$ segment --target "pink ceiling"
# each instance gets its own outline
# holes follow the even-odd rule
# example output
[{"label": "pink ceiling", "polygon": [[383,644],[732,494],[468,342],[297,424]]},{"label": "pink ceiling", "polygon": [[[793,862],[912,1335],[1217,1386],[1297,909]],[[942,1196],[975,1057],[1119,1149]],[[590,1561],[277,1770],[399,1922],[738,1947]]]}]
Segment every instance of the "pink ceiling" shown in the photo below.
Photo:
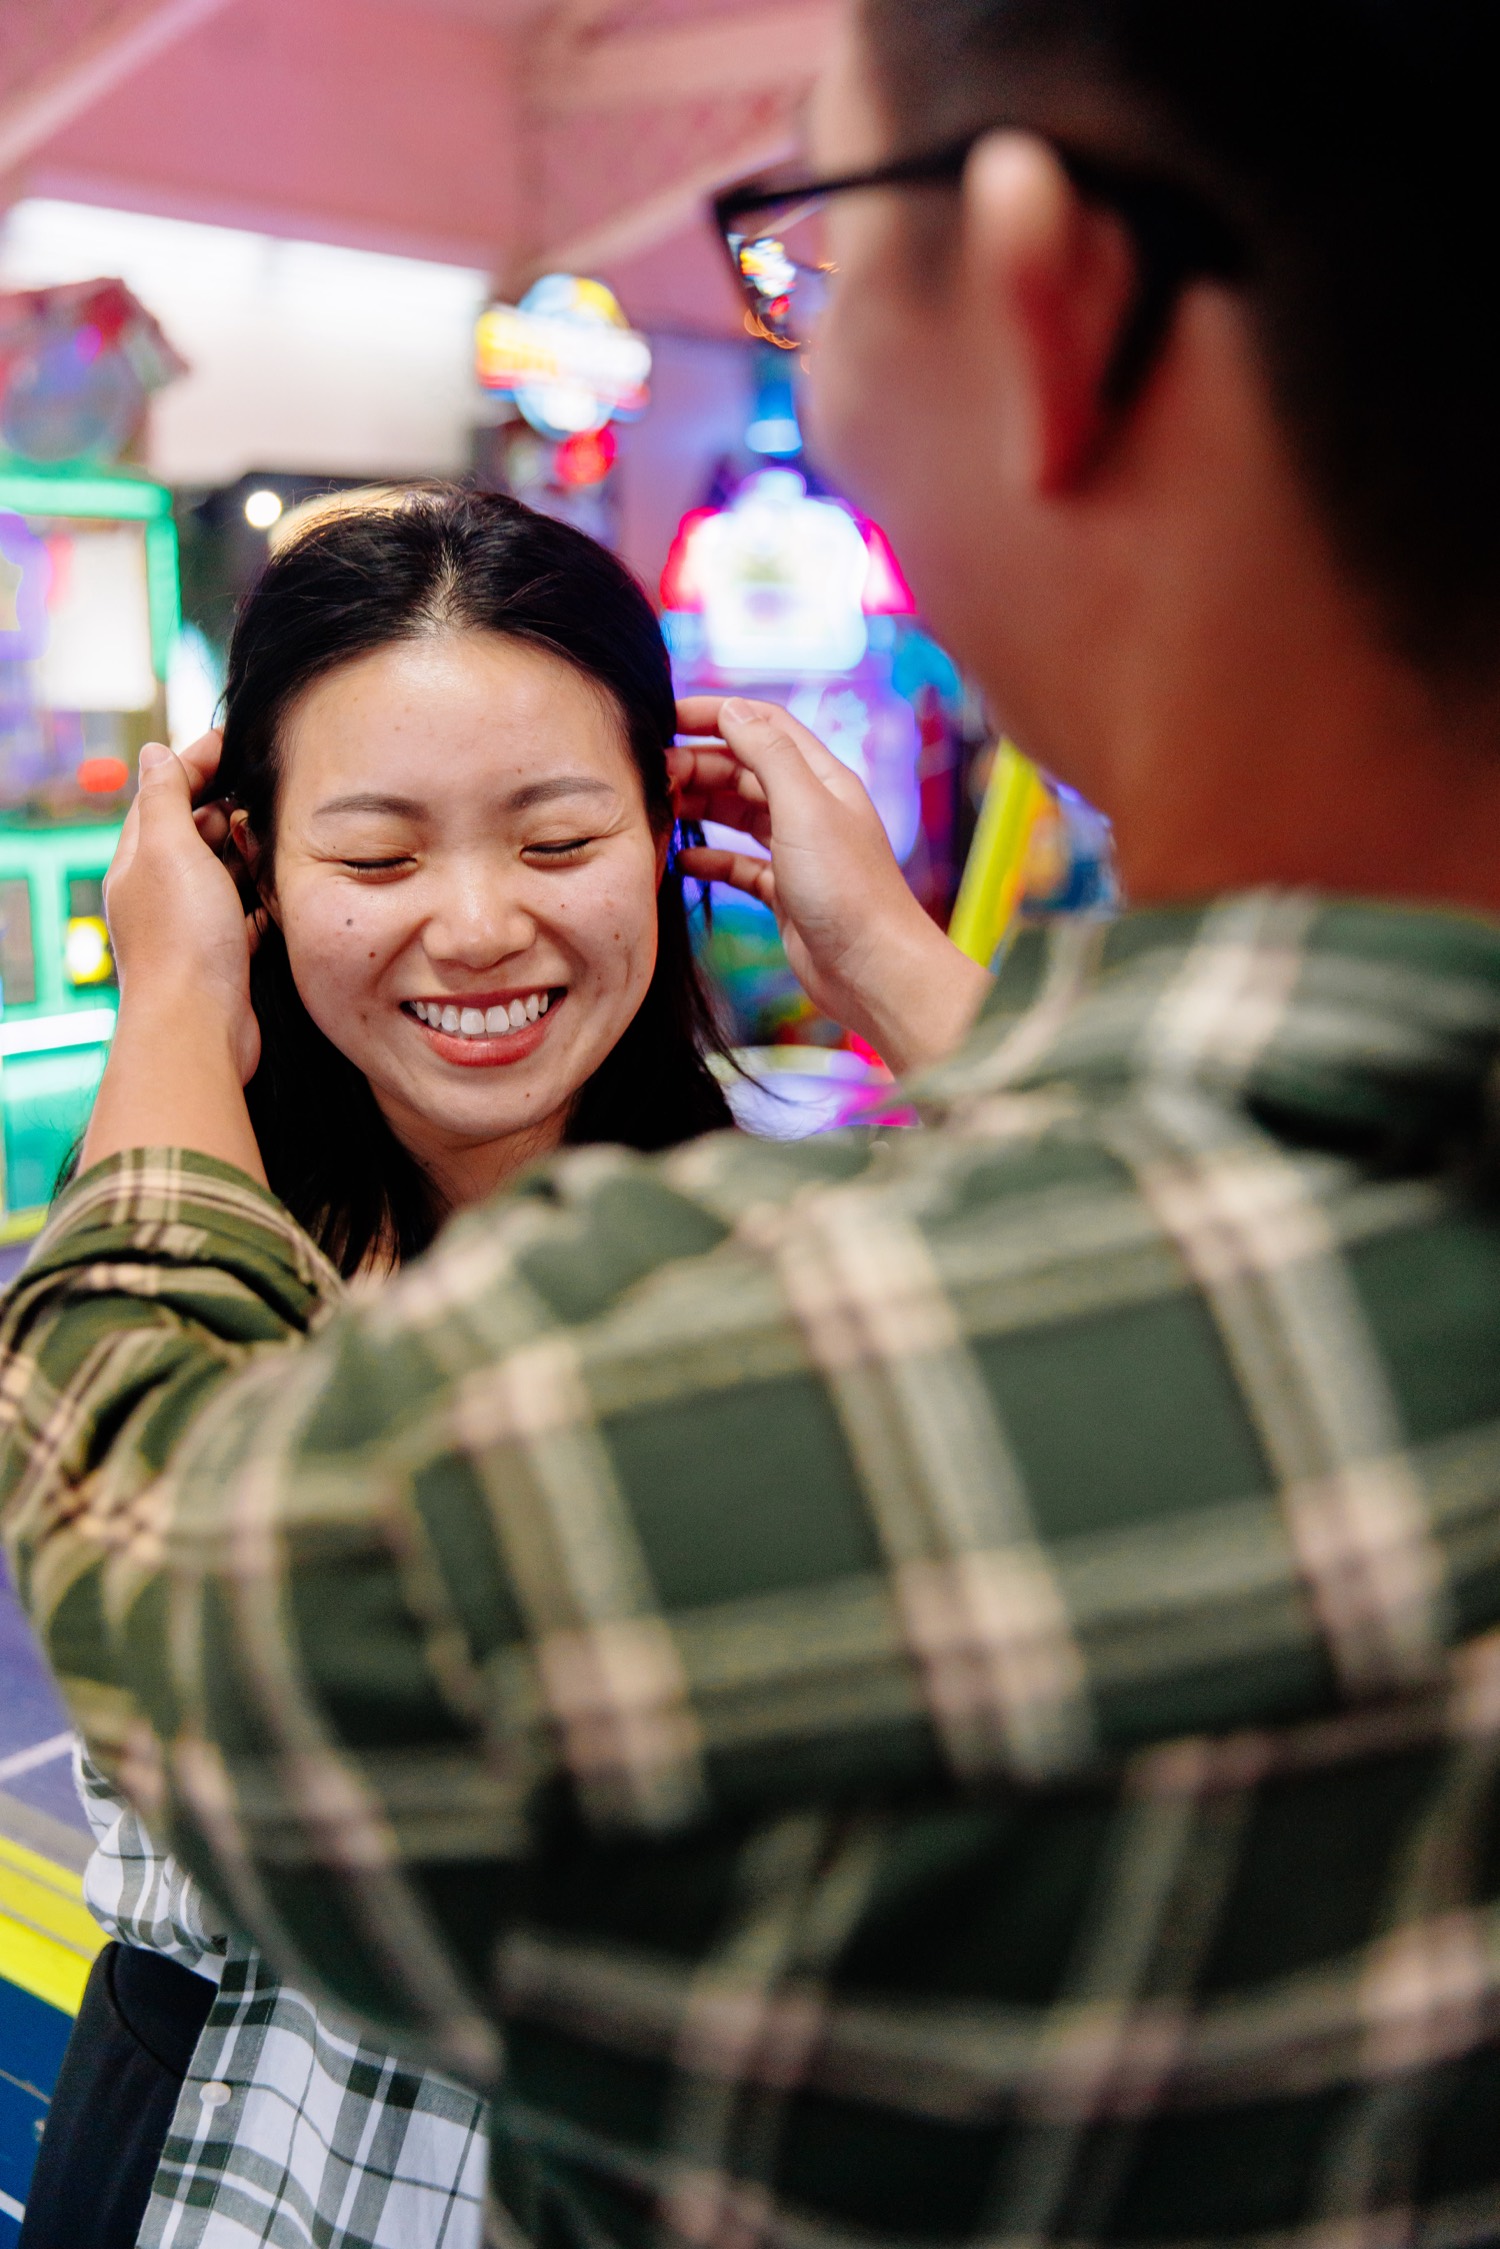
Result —
[{"label": "pink ceiling", "polygon": [[22,0],[0,1],[0,202],[43,192],[482,266],[509,287],[558,262],[615,278],[637,322],[728,330],[737,324],[734,302],[698,214],[711,186],[792,146],[798,108],[831,30],[837,0]]},{"label": "pink ceiling", "polygon": [[241,0],[214,13],[150,65],[127,78],[49,141],[29,166],[33,185],[88,200],[119,201],[168,213],[481,263],[512,238],[517,216],[514,90],[503,43],[477,23],[380,0]]}]

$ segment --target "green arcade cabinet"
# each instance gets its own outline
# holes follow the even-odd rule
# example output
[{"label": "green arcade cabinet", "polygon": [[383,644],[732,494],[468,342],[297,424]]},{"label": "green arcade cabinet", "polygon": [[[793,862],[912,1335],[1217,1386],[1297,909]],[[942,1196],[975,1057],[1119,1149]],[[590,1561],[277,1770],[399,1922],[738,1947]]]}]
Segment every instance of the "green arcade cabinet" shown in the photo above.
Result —
[{"label": "green arcade cabinet", "polygon": [[102,884],[134,785],[138,750],[147,739],[166,737],[165,675],[180,616],[177,546],[168,490],[134,475],[8,467],[0,461],[0,1110],[3,1114],[3,1192],[0,1196],[0,1242],[18,1240],[38,1230],[65,1160],[85,1126],[114,1022],[118,984],[103,913]]}]

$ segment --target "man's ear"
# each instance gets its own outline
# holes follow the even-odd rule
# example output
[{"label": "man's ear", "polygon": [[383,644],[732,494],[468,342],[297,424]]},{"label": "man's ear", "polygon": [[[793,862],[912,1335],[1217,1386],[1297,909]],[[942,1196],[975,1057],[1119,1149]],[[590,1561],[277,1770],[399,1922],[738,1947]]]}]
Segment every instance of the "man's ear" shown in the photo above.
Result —
[{"label": "man's ear", "polygon": [[1087,479],[1107,439],[1114,414],[1104,398],[1108,373],[1136,288],[1136,258],[1128,233],[1119,219],[1082,199],[1048,144],[1032,135],[1010,131],[991,134],[976,148],[965,179],[964,250],[967,284],[980,293],[979,315],[1000,327],[1011,394],[1005,429],[1010,472],[1043,497],[1060,496]]}]

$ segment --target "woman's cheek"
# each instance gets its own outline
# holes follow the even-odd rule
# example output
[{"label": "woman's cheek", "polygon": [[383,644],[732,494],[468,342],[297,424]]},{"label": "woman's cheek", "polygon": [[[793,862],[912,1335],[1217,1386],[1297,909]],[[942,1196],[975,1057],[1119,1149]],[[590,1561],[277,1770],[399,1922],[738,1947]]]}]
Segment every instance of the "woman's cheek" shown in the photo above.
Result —
[{"label": "woman's cheek", "polygon": [[657,946],[657,919],[654,883],[633,869],[628,876],[612,879],[599,895],[591,921],[600,984],[623,1002],[629,1001],[631,1014],[641,1000],[654,972]]},{"label": "woman's cheek", "polygon": [[284,903],[283,924],[293,975],[309,1011],[319,1018],[323,1006],[336,1005],[345,1013],[367,1014],[375,1004],[377,988],[389,947],[375,897],[352,897],[319,887]]}]

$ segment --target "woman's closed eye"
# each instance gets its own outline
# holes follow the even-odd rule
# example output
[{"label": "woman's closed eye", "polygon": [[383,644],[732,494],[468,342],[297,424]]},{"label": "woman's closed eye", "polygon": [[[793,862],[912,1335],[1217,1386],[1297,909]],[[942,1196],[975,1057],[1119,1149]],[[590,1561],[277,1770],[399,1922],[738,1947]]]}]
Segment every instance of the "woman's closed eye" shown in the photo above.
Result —
[{"label": "woman's closed eye", "polygon": [[365,858],[344,857],[338,862],[345,870],[359,877],[376,879],[408,872],[416,866],[416,860],[412,854],[392,854]]},{"label": "woman's closed eye", "polygon": [[547,865],[565,864],[577,858],[600,839],[593,834],[560,840],[530,843],[523,847],[523,857]]}]

